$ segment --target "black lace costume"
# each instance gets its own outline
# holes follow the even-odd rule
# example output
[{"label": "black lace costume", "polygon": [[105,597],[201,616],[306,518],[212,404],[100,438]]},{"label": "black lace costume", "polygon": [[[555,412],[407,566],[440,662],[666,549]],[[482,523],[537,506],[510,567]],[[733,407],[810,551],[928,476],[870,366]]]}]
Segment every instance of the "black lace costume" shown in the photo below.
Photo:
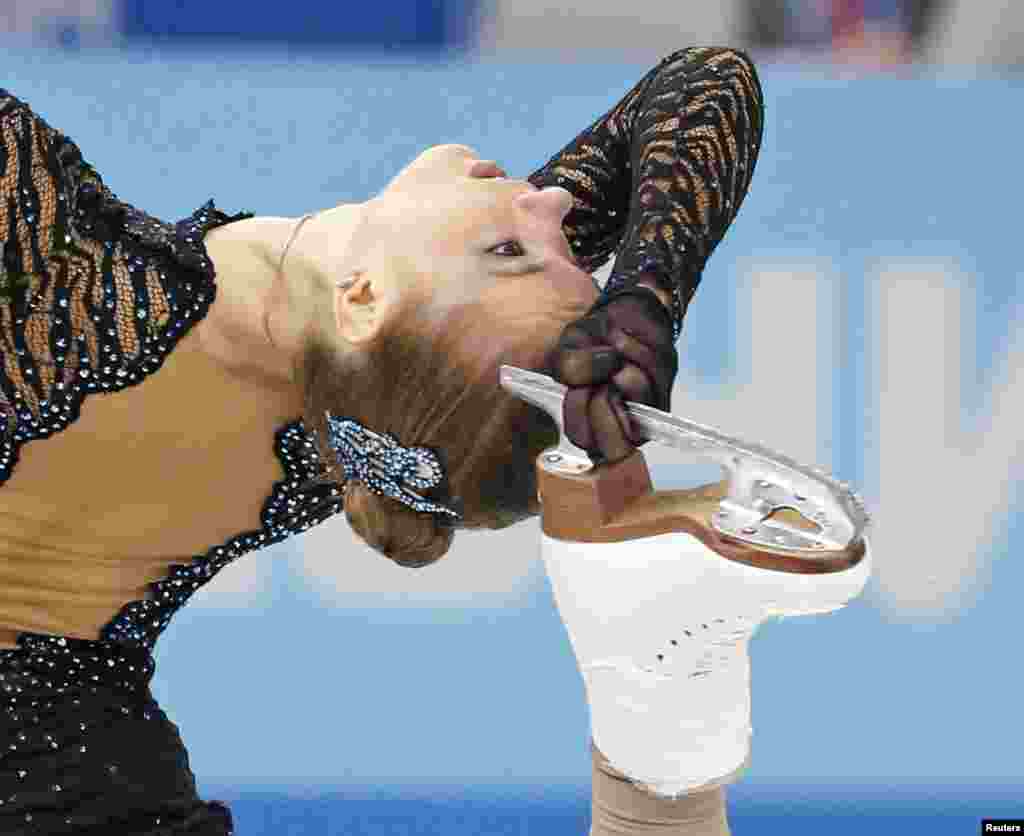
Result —
[{"label": "black lace costume", "polygon": [[670,55],[638,82],[622,100],[527,179],[536,186],[561,185],[574,195],[574,205],[563,225],[578,264],[593,273],[617,250],[618,254],[604,291],[606,295],[648,275],[673,296],[674,336],[679,337],[685,312],[697,288],[705,263],[733,220],[749,188],[762,137],[763,98],[755,67],[744,54],[725,48],[689,48]]},{"label": "black lace costume", "polygon": [[[252,215],[225,215],[210,201],[179,223],[164,223],[118,199],[83,158],[76,144],[8,92],[0,88],[0,486],[11,476],[23,444],[48,438],[77,420],[83,400],[95,394],[112,395],[156,373],[179,340],[205,315],[216,295],[215,273],[202,241],[208,230]],[[182,739],[150,694],[154,645],[176,611],[224,566],[249,552],[284,539],[341,511],[340,492],[329,484],[299,492],[298,485],[325,472],[312,440],[298,419],[280,428],[272,440],[281,466],[281,480],[269,486],[259,530],[242,532],[181,564],[173,564],[147,600],[133,601],[113,616],[96,640],[20,632],[17,649],[0,649],[0,833],[231,834],[233,825],[226,805],[199,800]],[[650,274],[673,293],[676,334],[706,260],[734,217],[749,183],[761,139],[762,96],[753,66],[742,54],[726,49],[687,49],[660,62],[623,100],[530,178],[535,185],[563,185],[576,197],[564,228],[578,260],[591,272],[619,249],[610,287]]]}]

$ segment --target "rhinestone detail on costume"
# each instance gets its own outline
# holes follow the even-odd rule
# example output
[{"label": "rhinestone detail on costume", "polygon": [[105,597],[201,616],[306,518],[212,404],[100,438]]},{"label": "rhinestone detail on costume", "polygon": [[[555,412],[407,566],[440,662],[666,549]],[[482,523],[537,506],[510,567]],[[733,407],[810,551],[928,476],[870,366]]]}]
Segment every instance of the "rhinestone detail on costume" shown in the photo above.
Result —
[{"label": "rhinestone detail on costume", "polygon": [[[216,295],[214,270],[202,240],[211,228],[253,216],[249,211],[227,216],[210,201],[174,225],[154,218],[117,199],[82,156],[74,142],[45,123],[22,102],[0,89],[0,183],[7,198],[0,207],[0,228],[6,228],[0,289],[8,305],[0,305],[0,336],[6,361],[0,369],[0,414],[4,419],[0,441],[0,486],[10,477],[22,445],[66,429],[79,415],[83,401],[92,393],[119,391],[158,371],[175,345],[205,315]],[[284,479],[274,484],[261,512],[262,529],[235,536],[185,565],[176,562],[167,578],[150,585],[152,597],[128,603],[101,633],[101,640],[142,644],[148,650],[186,599],[233,559],[301,531],[342,510],[341,492],[324,484],[304,493],[296,490],[301,483],[324,472],[313,439],[298,419],[276,431],[273,444],[284,469]],[[323,510],[311,513],[302,507],[306,501]]]},{"label": "rhinestone detail on costume", "polygon": [[[182,337],[205,316],[216,295],[215,273],[202,239],[214,227],[251,217],[251,213],[223,214],[209,201],[176,225],[161,221],[123,202],[108,189],[71,140],[49,126],[21,102],[0,89],[0,186],[6,198],[0,210],[0,228],[6,228],[0,291],[8,305],[0,305],[0,336],[7,361],[0,370],[0,486],[12,475],[22,444],[58,433],[78,418],[83,400],[93,394],[115,392],[139,383],[157,371]],[[100,634],[103,641],[138,643],[151,650],[171,618],[196,590],[236,557],[282,539],[342,510],[340,490],[324,485],[299,494],[296,486],[323,472],[313,439],[297,420],[277,431],[275,447],[285,478],[274,485],[261,513],[262,529],[241,533],[187,564],[173,564],[168,577],[150,585],[151,597],[127,604]],[[323,510],[311,514],[301,506],[310,501]]]},{"label": "rhinestone detail on costume", "polygon": [[0,277],[0,335],[6,360],[0,368],[0,484],[11,476],[23,444],[61,431],[78,418],[82,402],[89,394],[115,392],[138,383],[159,369],[175,345],[207,312],[216,295],[214,271],[202,243],[204,234],[214,227],[253,216],[249,212],[228,216],[216,209],[212,200],[175,225],[160,221],[117,199],[66,136],[52,129],[22,103],[0,90],[0,138],[3,142],[0,223],[5,239]]},{"label": "rhinestone detail on costume", "polygon": [[[261,513],[262,529],[240,534],[187,564],[172,564],[167,577],[150,585],[155,598],[128,603],[103,631],[102,638],[112,641],[135,642],[151,648],[176,611],[184,605],[193,592],[211,580],[222,568],[243,555],[281,541],[339,513],[343,509],[342,492],[334,485],[320,485],[304,491],[297,490],[302,483],[324,473],[315,444],[299,420],[280,428],[276,435],[275,450],[285,469],[285,478],[276,483]],[[305,508],[306,504],[323,506],[323,510],[313,513]],[[322,503],[331,498],[337,498],[335,503]]]},{"label": "rhinestone detail on costume", "polygon": [[[0,90],[0,398],[0,486],[12,475],[22,444],[57,434],[78,418],[83,401],[92,394],[116,392],[139,383],[160,368],[179,340],[206,314],[216,295],[215,274],[202,240],[214,227],[253,216],[245,212],[228,217],[210,201],[176,225],[162,222],[117,199],[68,138],[50,127],[23,103]],[[152,649],[177,610],[224,566],[246,553],[280,541],[342,511],[341,491],[329,483],[300,491],[300,485],[324,472],[314,440],[298,419],[277,430],[273,442],[284,476],[271,487],[257,530],[243,532],[185,563],[172,565],[166,577],[149,585],[147,599],[127,603],[94,640],[21,632],[14,649],[0,649],[0,831],[12,834],[76,832],[107,825],[110,816],[139,805],[139,786],[159,808],[117,822],[135,833],[234,832],[230,811],[222,802],[200,800],[181,737],[148,691],[155,667]]]}]

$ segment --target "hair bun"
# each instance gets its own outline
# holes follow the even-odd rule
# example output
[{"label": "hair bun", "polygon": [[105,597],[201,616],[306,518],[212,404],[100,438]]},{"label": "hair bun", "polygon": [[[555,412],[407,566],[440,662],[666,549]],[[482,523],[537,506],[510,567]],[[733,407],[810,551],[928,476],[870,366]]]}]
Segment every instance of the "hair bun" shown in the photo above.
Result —
[{"label": "hair bun", "polygon": [[359,481],[353,481],[346,484],[344,505],[346,517],[352,529],[372,548],[400,565],[410,568],[420,568],[436,561],[446,554],[453,540],[454,529],[441,525],[435,515],[417,512],[392,498],[375,494]]}]

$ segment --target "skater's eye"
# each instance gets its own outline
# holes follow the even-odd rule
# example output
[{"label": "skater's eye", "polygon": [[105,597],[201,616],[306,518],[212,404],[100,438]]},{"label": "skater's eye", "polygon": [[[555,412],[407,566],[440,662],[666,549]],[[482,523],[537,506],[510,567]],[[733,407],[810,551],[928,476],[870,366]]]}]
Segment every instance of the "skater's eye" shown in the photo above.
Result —
[{"label": "skater's eye", "polygon": [[525,256],[525,251],[517,240],[509,240],[490,248],[488,252],[497,256],[516,258]]}]

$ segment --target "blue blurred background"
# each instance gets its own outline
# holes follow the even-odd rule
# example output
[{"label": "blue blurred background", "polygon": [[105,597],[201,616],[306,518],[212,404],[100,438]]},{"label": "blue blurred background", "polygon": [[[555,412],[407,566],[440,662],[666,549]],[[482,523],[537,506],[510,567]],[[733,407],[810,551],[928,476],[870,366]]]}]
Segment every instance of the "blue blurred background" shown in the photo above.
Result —
[{"label": "blue blurred background", "polygon": [[[709,266],[683,333],[673,411],[821,463],[863,490],[876,515],[876,574],[865,597],[840,614],[767,624],[753,640],[753,767],[729,793],[733,833],[891,833],[924,826],[929,833],[976,833],[981,817],[1024,816],[1019,597],[1024,570],[1014,551],[1024,540],[1017,489],[1024,464],[1024,340],[1018,242],[1019,163],[1024,11],[996,0],[785,0],[696,4],[589,0],[584,11],[535,0],[267,4],[140,0],[15,0],[0,11],[7,87],[73,138],[119,196],[167,220],[183,217],[211,196],[223,210],[288,216],[370,196],[425,146],[459,141],[523,177],[604,112],[664,54],[690,44],[732,44],[752,51],[761,68],[767,111],[765,143],[749,199]],[[462,534],[447,559],[421,573],[402,570],[367,550],[338,518],[289,543],[243,558],[198,594],[160,640],[154,694],[181,730],[204,796],[231,801],[240,834],[585,834],[589,815],[588,721],[583,688],[539,558],[536,520],[497,534]],[[644,451],[659,488],[688,484],[708,474],[648,445]]]}]

